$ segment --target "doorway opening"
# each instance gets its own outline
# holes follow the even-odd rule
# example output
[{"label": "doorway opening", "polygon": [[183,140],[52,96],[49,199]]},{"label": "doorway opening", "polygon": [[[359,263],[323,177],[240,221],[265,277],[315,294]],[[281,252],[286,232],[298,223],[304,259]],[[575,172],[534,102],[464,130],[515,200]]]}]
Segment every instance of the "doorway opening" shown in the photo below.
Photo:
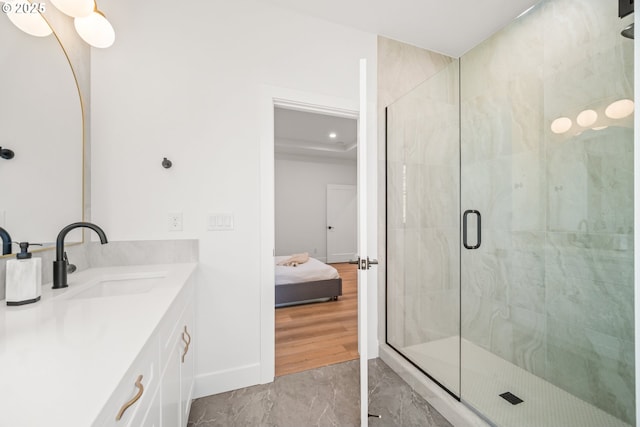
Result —
[{"label": "doorway opening", "polygon": [[320,112],[275,104],[274,109],[274,123],[275,297],[275,377],[358,359],[358,321],[357,266],[347,262],[357,256],[357,114],[350,117],[342,113]]}]

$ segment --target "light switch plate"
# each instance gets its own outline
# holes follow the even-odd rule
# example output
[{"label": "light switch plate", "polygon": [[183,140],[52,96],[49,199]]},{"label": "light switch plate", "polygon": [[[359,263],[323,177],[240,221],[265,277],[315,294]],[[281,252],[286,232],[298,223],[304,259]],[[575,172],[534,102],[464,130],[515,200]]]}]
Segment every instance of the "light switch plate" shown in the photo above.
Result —
[{"label": "light switch plate", "polygon": [[230,231],[234,229],[234,217],[233,213],[210,213],[207,217],[207,227],[208,231]]}]

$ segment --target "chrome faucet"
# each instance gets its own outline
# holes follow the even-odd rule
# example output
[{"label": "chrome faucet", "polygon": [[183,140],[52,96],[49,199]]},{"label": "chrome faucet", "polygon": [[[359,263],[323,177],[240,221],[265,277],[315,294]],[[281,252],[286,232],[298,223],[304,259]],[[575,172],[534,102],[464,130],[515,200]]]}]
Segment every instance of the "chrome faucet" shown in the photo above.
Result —
[{"label": "chrome faucet", "polygon": [[108,243],[106,235],[101,228],[94,224],[86,222],[77,222],[64,227],[57,236],[56,245],[56,259],[53,263],[53,289],[59,289],[68,287],[67,280],[67,266],[68,262],[64,248],[64,240],[67,234],[72,230],[76,228],[88,228],[94,230],[98,235],[102,244]]},{"label": "chrome faucet", "polygon": [[0,228],[0,237],[2,240],[2,255],[12,254],[12,243],[11,238],[9,234],[6,230],[1,227]]}]

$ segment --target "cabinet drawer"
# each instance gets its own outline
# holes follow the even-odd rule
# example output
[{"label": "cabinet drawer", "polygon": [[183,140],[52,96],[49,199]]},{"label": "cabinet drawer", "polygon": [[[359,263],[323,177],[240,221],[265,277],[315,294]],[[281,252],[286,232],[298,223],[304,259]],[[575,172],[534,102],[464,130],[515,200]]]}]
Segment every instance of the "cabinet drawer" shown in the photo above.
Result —
[{"label": "cabinet drawer", "polygon": [[[158,346],[158,339],[154,337],[145,347],[131,366],[112,395],[109,401],[102,411],[97,421],[94,425],[108,427],[138,427],[149,411],[151,403],[158,388],[159,377]],[[115,419],[123,407],[130,402],[134,402],[124,410],[120,420]],[[135,399],[141,390],[135,383],[141,375],[140,383],[142,386],[142,391],[139,397]]]},{"label": "cabinet drawer", "polygon": [[160,400],[161,394],[160,389],[155,390],[155,394],[151,401],[148,405],[148,409],[145,414],[144,411],[139,411],[136,415],[134,420],[132,420],[131,425],[133,427],[161,427],[161,411]]}]

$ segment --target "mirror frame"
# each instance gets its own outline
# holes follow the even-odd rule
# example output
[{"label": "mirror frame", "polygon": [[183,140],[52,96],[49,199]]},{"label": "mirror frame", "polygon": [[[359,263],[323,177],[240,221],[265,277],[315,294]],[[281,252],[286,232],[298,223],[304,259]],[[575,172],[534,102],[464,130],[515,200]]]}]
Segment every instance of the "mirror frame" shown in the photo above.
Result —
[{"label": "mirror frame", "polygon": [[[80,105],[82,134],[81,143],[81,155],[82,159],[81,170],[81,177],[82,181],[81,190],[81,218],[79,221],[86,221],[86,163],[86,137],[85,104],[76,71],[66,49],[54,27],[44,14],[40,14],[52,31],[52,35],[54,36],[64,55],[73,77],[79,99]],[[85,235],[84,230],[81,230],[81,240],[64,244],[67,247],[80,245],[85,242]],[[38,253],[57,249],[55,245],[39,248],[35,247],[30,253]],[[16,252],[12,247],[12,254],[0,255],[0,260],[8,259],[16,256]]]}]

